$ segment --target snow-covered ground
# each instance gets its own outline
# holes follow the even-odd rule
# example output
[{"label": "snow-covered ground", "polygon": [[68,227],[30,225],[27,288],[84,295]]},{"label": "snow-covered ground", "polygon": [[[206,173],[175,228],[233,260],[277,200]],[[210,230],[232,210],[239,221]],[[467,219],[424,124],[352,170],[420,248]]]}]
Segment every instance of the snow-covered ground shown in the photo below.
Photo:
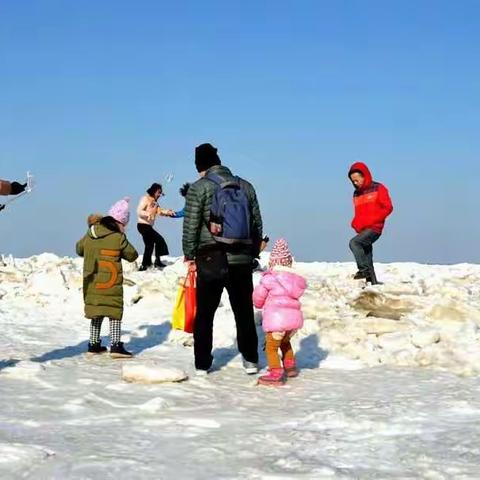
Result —
[{"label": "snow-covered ground", "polygon": [[[321,479],[325,478],[354,479],[480,479],[480,277],[480,265],[441,266],[395,264],[378,266],[379,276],[386,284],[380,287],[362,289],[362,284],[351,280],[354,264],[298,264],[298,268],[310,281],[304,301],[306,325],[294,340],[303,374],[279,390],[260,387],[244,374],[235,347],[234,325],[227,297],[223,302],[215,324],[215,371],[207,378],[193,377],[191,339],[169,329],[171,312],[183,266],[178,260],[162,272],[139,273],[127,266],[125,341],[137,357],[131,361],[113,361],[106,356],[91,358],[85,356],[89,324],[82,316],[81,261],[46,254],[24,260],[8,259],[0,269],[0,321],[2,328],[0,367],[0,478],[63,479],[133,478],[148,479]],[[192,378],[182,383],[141,384],[122,380],[122,366],[128,364],[133,374],[144,366],[153,374],[180,376],[184,370]]]}]

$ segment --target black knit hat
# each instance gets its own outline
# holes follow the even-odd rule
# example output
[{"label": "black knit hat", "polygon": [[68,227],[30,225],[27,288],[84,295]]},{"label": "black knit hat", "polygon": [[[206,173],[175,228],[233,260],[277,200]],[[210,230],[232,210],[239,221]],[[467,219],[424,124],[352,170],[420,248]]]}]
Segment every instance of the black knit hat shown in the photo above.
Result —
[{"label": "black knit hat", "polygon": [[213,166],[217,165],[221,165],[220,159],[217,153],[217,149],[209,143],[205,143],[200,145],[196,147],[195,152],[195,164],[198,172],[202,172],[206,171]]}]

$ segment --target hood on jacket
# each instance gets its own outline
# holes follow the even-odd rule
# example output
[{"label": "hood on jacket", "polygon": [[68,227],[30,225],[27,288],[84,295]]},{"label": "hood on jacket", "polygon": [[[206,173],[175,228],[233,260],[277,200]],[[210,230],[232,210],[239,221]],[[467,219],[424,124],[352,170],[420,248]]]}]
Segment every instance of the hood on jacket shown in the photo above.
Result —
[{"label": "hood on jacket", "polygon": [[280,270],[275,270],[264,273],[265,280],[271,290],[276,285],[284,290],[291,298],[297,299],[301,297],[307,287],[306,279],[292,271]]},{"label": "hood on jacket", "polygon": [[[112,217],[102,217],[95,223],[89,226],[88,235],[93,239],[97,239],[104,238],[112,234],[117,233],[121,233],[115,221]],[[92,214],[89,218],[89,220],[94,217]]]},{"label": "hood on jacket", "polygon": [[351,167],[348,176],[350,180],[350,178],[351,174],[355,172],[359,172],[364,176],[365,180],[363,187],[360,189],[362,190],[366,189],[371,186],[373,182],[373,178],[371,173],[368,167],[365,163],[361,162],[355,162]]},{"label": "hood on jacket", "polygon": [[88,226],[90,227],[101,222],[103,215],[94,213],[94,214],[89,215],[87,221]]}]

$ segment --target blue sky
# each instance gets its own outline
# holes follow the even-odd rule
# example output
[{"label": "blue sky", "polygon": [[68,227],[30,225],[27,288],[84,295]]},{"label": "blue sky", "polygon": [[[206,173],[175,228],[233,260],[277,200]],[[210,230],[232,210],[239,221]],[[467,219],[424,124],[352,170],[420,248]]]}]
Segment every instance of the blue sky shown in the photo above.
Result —
[{"label": "blue sky", "polygon": [[[173,172],[175,181],[167,185],[164,206],[181,207],[179,184],[197,178],[192,159],[194,146],[207,140],[217,145],[224,163],[256,185],[261,202],[267,231],[274,238],[285,235],[299,260],[350,261],[349,249],[352,188],[345,177],[350,164],[358,158],[370,165],[377,180],[389,186],[396,209],[377,248],[378,261],[477,262],[479,228],[476,171],[480,149],[479,119],[480,103],[480,3],[476,1],[258,1],[134,1],[0,0],[0,178],[18,179],[29,169],[37,175],[37,191],[0,214],[0,252],[22,256],[48,251],[73,256],[75,241],[84,233],[86,216],[93,211],[106,211],[112,202],[126,195],[132,197],[132,208],[147,186]],[[158,225],[176,255],[180,253],[181,221],[161,220]],[[138,247],[142,246],[133,221],[128,234]]]}]

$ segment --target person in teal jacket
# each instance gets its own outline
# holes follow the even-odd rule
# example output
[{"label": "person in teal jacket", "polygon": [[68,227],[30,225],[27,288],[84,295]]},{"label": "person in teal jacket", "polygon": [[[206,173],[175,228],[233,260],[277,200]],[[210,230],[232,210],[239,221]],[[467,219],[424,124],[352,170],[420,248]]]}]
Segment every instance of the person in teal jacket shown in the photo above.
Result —
[{"label": "person in teal jacket", "polygon": [[[179,191],[180,195],[184,198],[186,198],[189,189],[191,184],[189,183],[185,183],[180,189]],[[172,218],[184,218],[185,216],[185,208],[183,208],[172,215]]]}]

